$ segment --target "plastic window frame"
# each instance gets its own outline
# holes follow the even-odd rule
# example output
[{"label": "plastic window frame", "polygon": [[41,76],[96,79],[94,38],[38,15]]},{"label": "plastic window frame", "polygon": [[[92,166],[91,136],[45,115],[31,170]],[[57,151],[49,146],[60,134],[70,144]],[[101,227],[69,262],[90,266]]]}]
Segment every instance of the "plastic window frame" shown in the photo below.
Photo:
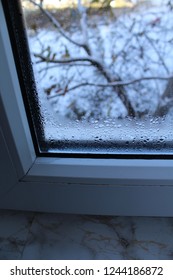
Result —
[{"label": "plastic window frame", "polygon": [[1,57],[0,68],[0,176],[0,209],[12,209],[34,211],[87,214],[108,215],[143,216],[173,216],[173,159],[103,159],[81,158],[40,157],[36,155],[27,119],[16,69],[2,5],[0,0],[0,53]]}]

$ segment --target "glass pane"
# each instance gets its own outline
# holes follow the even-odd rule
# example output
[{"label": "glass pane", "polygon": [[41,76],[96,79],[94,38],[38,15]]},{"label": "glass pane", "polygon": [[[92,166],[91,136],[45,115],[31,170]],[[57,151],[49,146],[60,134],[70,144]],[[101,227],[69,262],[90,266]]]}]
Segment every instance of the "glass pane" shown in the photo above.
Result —
[{"label": "glass pane", "polygon": [[130,0],[42,0],[37,1],[21,0],[27,28],[27,34],[37,87],[39,104],[40,104],[46,143],[48,152],[96,154],[114,154],[118,155],[127,154],[139,155],[144,154],[173,154],[173,133],[172,129],[173,117],[173,79],[172,75],[173,69],[173,1],[163,0]]}]

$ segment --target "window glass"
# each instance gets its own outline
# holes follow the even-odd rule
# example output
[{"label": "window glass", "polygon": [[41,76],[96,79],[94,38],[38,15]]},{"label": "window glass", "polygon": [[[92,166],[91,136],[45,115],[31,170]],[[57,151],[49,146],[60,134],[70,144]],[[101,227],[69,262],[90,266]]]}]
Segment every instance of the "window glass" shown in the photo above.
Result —
[{"label": "window glass", "polygon": [[118,0],[34,0],[20,0],[26,24],[28,40],[37,89],[37,94],[44,133],[44,138],[48,152],[91,154],[120,155],[171,155],[173,151],[173,134],[172,130],[173,116],[173,50],[172,46],[173,40],[173,1],[163,0]]}]

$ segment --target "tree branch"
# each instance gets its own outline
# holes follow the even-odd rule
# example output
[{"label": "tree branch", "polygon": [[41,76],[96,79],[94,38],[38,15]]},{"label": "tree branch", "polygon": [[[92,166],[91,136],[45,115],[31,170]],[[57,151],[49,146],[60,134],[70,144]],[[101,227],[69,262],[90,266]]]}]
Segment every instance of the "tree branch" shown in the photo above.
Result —
[{"label": "tree branch", "polygon": [[51,15],[51,13],[43,8],[42,5],[39,4],[32,0],[29,0],[32,4],[36,6],[40,9],[42,13],[46,15],[49,20],[53,23],[54,27],[56,27],[61,35],[65,38],[70,42],[75,45],[79,47],[82,47],[88,54],[88,48],[84,43],[80,43],[75,40],[74,40],[69,36],[67,34],[60,24],[55,18],[55,17]]},{"label": "tree branch", "polygon": [[160,52],[156,47],[151,38],[146,34],[144,34],[144,35],[148,41],[155,51],[158,56],[158,57],[162,64],[165,69],[165,70],[167,73],[168,74],[169,74],[169,70],[164,60],[160,54]]},{"label": "tree branch", "polygon": [[85,45],[87,49],[87,53],[90,55],[92,55],[91,47],[89,45],[88,29],[87,22],[87,18],[86,7],[83,6],[81,2],[81,0],[78,0],[78,9],[80,16],[80,22],[83,38],[84,45]]},{"label": "tree branch", "polygon": [[[85,67],[91,67],[92,65],[91,64],[81,63],[69,63],[69,64],[65,66],[70,67],[82,67],[80,66]],[[58,67],[58,66],[61,67],[61,66],[64,67],[65,65],[62,66],[61,63],[60,65],[56,66],[58,65],[53,65],[44,67],[39,70],[39,73],[43,72],[43,71]]]},{"label": "tree branch", "polygon": [[[103,88],[110,87],[114,87],[127,86],[132,84],[137,83],[148,80],[168,80],[172,78],[173,78],[173,76],[163,77],[149,76],[151,77],[144,77],[132,80],[126,81],[121,81],[110,83],[104,84],[106,83],[99,83],[101,84],[85,82],[77,85],[70,88],[66,89],[66,92],[68,92],[76,89],[82,87],[86,86],[103,87]],[[56,95],[50,96],[49,99],[51,99],[59,96],[64,95],[64,91],[63,93]]]},{"label": "tree branch", "polygon": [[40,58],[40,61],[35,62],[37,63],[37,64],[42,62],[62,64],[66,64],[76,62],[85,62],[83,61],[89,62],[95,67],[99,70],[109,83],[111,80],[108,74],[104,68],[104,66],[96,59],[90,56],[83,57],[79,57],[66,59],[52,59],[48,57],[44,57],[43,55],[39,54],[34,54],[35,57]]}]

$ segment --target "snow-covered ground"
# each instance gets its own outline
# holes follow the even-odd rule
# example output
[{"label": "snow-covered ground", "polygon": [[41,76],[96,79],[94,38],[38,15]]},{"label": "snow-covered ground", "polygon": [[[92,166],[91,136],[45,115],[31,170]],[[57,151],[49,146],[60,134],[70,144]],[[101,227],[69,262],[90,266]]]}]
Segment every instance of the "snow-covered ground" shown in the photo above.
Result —
[{"label": "snow-covered ground", "polygon": [[[59,64],[43,62],[38,64],[39,58],[34,57],[34,53],[57,59],[67,59],[86,56],[83,49],[72,44],[54,28],[46,29],[28,30],[30,48],[34,65],[34,69],[37,81],[39,97],[45,121],[45,128],[46,136],[51,142],[53,139],[62,140],[80,140],[107,141],[111,140],[132,141],[146,139],[157,141],[164,141],[171,141],[172,137],[172,118],[170,113],[166,117],[166,121],[156,121],[152,116],[161,102],[166,85],[168,81],[158,80],[145,80],[125,87],[126,92],[138,115],[150,115],[147,121],[142,120],[125,121],[118,118],[125,119],[127,115],[127,110],[112,87],[105,87],[88,86],[78,87],[73,90],[70,89],[82,83],[91,83],[102,84],[107,82],[95,67],[91,66],[88,62],[82,62],[74,65],[68,64]],[[162,77],[171,76],[173,72],[173,12],[170,6],[165,5],[168,1],[165,0],[159,5],[148,8],[142,8],[131,12],[127,12],[115,19],[115,17],[111,18],[105,15],[100,16],[98,15],[93,16],[88,23],[89,41],[95,56],[101,62],[112,77],[118,77],[124,82],[145,77]],[[80,40],[82,36],[79,28],[74,24],[67,32],[73,40]]]}]

